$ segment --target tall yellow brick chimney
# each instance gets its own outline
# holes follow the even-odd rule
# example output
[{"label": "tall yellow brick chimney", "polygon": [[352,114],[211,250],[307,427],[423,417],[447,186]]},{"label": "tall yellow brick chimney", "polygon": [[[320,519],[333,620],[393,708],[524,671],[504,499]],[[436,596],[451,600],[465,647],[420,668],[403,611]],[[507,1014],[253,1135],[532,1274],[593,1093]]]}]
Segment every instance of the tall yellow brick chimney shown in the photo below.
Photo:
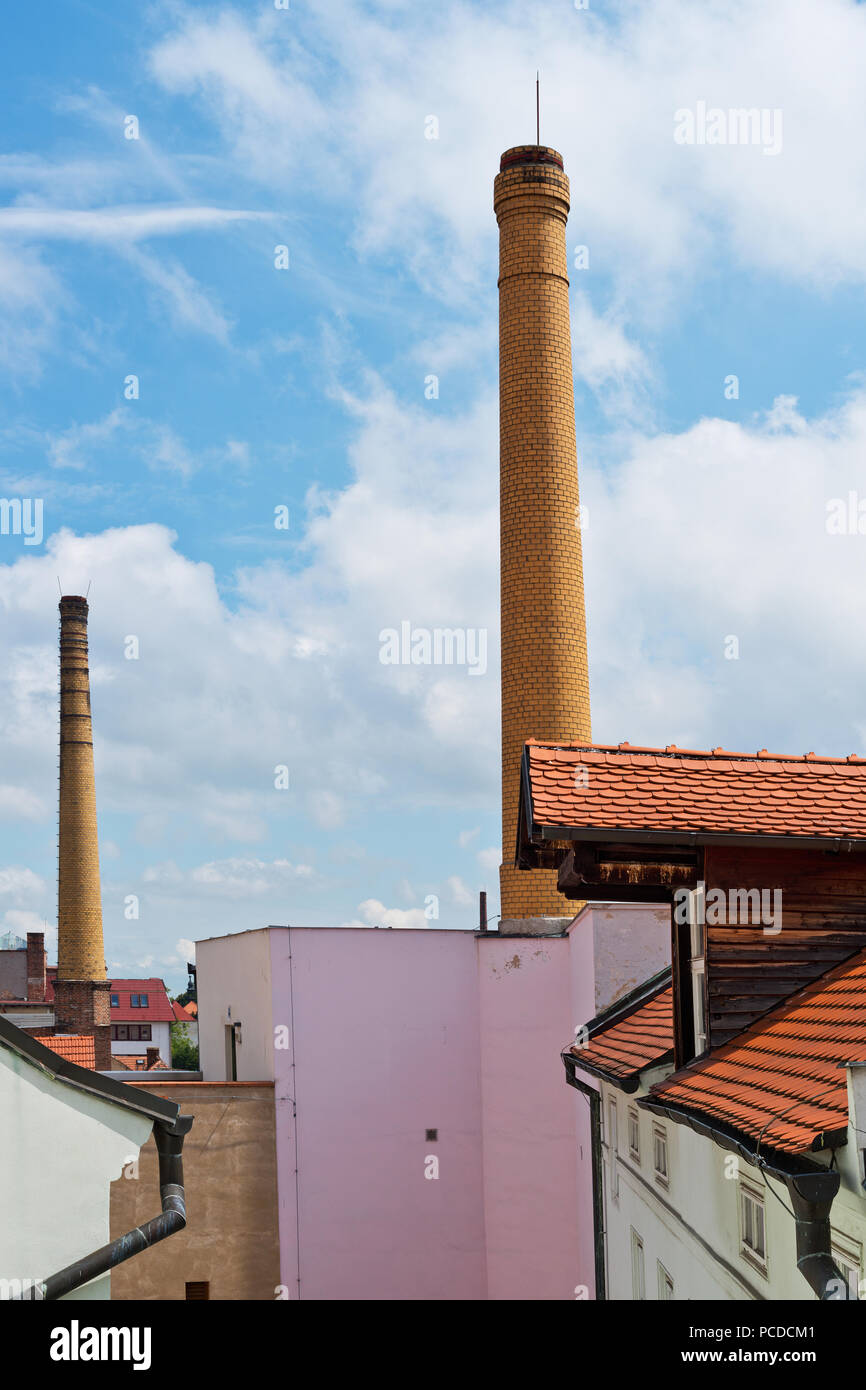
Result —
[{"label": "tall yellow brick chimney", "polygon": [[573,918],[576,905],[557,894],[555,871],[519,871],[515,866],[521,753],[525,739],[590,740],[590,711],[578,486],[565,226],[569,209],[569,184],[559,152],[534,144],[505,151],[494,185],[494,206],[500,233],[500,520],[503,863],[500,872],[502,921],[540,917]]},{"label": "tall yellow brick chimney", "polygon": [[110,986],[105,969],[97,830],[87,638],[88,603],[81,596],[63,596],[60,601],[60,733],[58,909],[58,970],[54,988],[55,1031],[94,1035],[97,1070],[110,1068]]}]

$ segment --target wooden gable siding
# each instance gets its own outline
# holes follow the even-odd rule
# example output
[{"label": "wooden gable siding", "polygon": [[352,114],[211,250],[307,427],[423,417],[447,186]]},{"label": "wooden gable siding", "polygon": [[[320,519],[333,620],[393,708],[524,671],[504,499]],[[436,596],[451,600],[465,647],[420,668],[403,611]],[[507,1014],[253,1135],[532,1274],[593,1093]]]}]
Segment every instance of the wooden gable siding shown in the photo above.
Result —
[{"label": "wooden gable siding", "polygon": [[866,945],[866,854],[831,854],[818,851],[778,851],[706,847],[705,868],[706,889],[782,889],[781,931],[776,934],[766,933],[760,923],[707,926],[706,961],[710,1046],[718,1046],[778,1003]]}]

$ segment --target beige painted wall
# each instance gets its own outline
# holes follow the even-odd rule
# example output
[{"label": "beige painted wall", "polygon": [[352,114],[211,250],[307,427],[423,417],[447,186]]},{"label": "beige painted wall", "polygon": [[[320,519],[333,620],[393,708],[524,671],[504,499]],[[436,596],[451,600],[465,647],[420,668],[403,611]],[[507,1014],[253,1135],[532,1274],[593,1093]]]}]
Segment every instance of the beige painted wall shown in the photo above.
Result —
[{"label": "beige painted wall", "polygon": [[[237,1074],[239,1080],[274,1079],[274,1042],[271,1001],[270,931],[265,928],[197,942],[198,999],[202,1002],[199,1017],[200,1057],[201,1071],[207,1080],[225,1079],[227,1075],[225,1026],[230,1022],[241,1024],[241,1041],[237,1048]],[[282,935],[288,940],[288,928],[282,928]]]},{"label": "beige painted wall", "polygon": [[[110,1291],[113,1300],[184,1300],[186,1282],[209,1281],[211,1300],[273,1300],[280,1280],[276,1206],[276,1159],[273,1084],[261,1083],[148,1082],[147,1090],[181,1105],[181,1113],[194,1115],[194,1124],[184,1143],[184,1172],[188,1220],[188,1228],[113,1270]],[[116,1237],[159,1213],[158,1163],[152,1138],[141,1151],[138,1178],[120,1178],[111,1188],[111,1237]]]}]

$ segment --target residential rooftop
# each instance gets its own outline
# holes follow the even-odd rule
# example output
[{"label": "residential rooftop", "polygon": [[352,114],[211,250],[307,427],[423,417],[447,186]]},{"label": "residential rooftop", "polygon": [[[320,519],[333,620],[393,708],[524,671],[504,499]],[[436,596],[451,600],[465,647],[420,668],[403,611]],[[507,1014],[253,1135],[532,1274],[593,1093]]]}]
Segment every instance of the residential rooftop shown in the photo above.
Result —
[{"label": "residential rooftop", "polygon": [[769,754],[765,748],[752,755],[723,749],[699,750],[582,743],[555,743],[530,740],[525,745],[521,797],[525,830],[531,840],[621,837],[688,839],[693,843],[747,837],[767,842],[777,839],[824,843],[846,840],[866,848],[866,759],[852,753],[844,758]]}]

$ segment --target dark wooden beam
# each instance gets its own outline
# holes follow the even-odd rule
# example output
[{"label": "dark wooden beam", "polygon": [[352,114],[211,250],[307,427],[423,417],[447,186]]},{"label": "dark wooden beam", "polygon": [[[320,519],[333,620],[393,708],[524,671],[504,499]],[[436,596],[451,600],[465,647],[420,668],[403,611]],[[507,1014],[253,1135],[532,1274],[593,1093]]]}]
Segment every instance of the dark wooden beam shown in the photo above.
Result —
[{"label": "dark wooden beam", "polygon": [[565,854],[558,871],[558,890],[566,896],[576,900],[601,901],[614,899],[625,902],[671,902],[675,888],[695,886],[699,856],[694,850],[686,850],[680,855],[671,855],[670,851],[645,853],[645,847],[589,845],[576,844]]}]

